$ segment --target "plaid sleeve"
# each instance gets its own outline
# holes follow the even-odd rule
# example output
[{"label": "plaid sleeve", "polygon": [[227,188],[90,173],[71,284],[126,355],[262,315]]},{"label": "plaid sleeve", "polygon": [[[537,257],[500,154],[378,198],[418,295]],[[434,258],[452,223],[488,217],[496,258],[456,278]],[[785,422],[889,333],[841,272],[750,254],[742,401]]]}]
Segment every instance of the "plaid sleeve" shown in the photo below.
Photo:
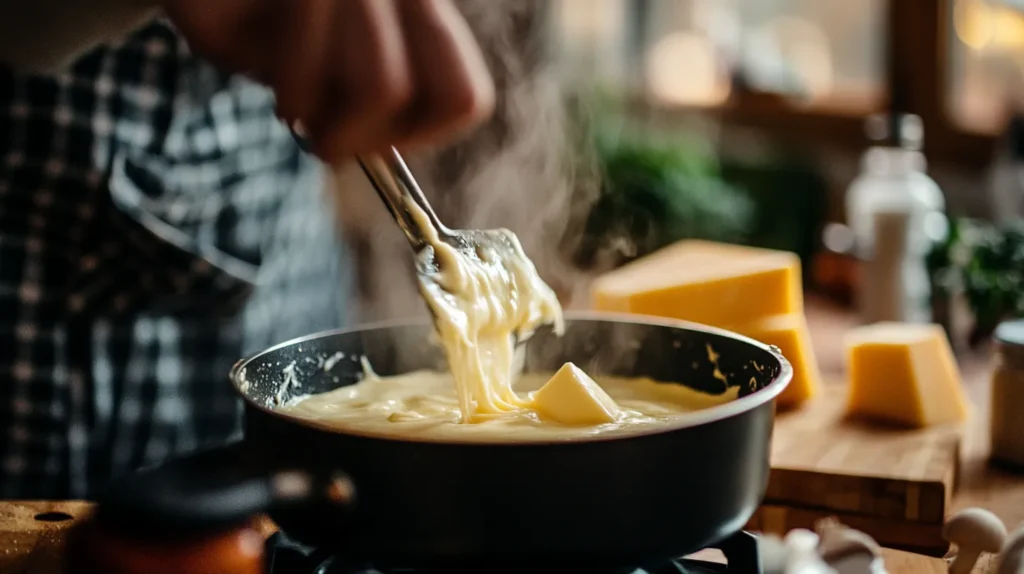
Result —
[{"label": "plaid sleeve", "polygon": [[111,478],[143,464],[231,438],[238,433],[239,403],[225,376],[240,356],[284,339],[345,324],[349,265],[323,194],[323,167],[301,153],[273,114],[273,99],[263,88],[239,78],[223,75],[190,55],[185,45],[165,23],[156,22],[118,44],[95,50],[61,77],[24,76],[0,69],[0,434],[0,497],[87,497]]}]

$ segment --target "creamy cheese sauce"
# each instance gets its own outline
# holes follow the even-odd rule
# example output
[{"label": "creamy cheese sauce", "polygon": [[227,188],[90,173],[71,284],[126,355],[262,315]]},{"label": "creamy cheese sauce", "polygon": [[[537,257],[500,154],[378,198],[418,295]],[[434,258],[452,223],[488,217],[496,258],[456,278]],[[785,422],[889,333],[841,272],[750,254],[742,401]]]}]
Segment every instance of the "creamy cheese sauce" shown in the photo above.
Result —
[{"label": "creamy cheese sauce", "polygon": [[[582,426],[566,425],[543,419],[528,406],[475,417],[476,424],[460,424],[463,418],[452,374],[427,371],[416,371],[398,376],[378,377],[371,374],[358,383],[319,394],[300,397],[276,410],[326,428],[391,438],[495,442],[521,442],[571,439],[597,435],[618,435],[642,433],[678,419],[681,414],[726,403],[737,398],[739,388],[734,386],[721,395],[706,394],[677,384],[657,382],[646,378],[597,377],[596,381],[621,409],[620,417],[613,423]],[[550,375],[529,373],[518,377],[513,392],[516,404],[529,405],[531,394],[548,381]]]}]

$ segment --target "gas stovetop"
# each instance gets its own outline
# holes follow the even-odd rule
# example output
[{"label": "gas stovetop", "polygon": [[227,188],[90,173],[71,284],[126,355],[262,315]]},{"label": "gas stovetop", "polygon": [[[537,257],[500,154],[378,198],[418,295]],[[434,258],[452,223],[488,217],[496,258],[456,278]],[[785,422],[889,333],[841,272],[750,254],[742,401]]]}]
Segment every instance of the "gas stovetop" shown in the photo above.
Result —
[{"label": "gas stovetop", "polygon": [[[376,569],[372,565],[347,563],[340,557],[302,545],[290,539],[285,534],[278,532],[267,540],[267,574],[431,574],[427,571],[403,569]],[[762,574],[756,537],[750,533],[740,532],[711,548],[721,550],[727,561],[727,565],[690,558],[685,558],[631,568],[612,570],[610,574]],[[553,571],[541,565],[535,569],[530,569],[530,574]],[[567,573],[579,570],[571,567],[553,569]]]}]

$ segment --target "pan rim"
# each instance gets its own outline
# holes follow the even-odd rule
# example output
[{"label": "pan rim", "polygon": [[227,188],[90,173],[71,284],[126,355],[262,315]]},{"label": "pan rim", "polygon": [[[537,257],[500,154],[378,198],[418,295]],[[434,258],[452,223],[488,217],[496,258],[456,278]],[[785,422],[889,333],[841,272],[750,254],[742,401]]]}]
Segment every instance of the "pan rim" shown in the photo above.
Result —
[{"label": "pan rim", "polygon": [[334,428],[314,421],[286,415],[253,400],[241,388],[241,375],[250,363],[281,349],[324,338],[368,330],[429,325],[429,319],[396,319],[365,323],[343,328],[328,330],[301,336],[274,345],[247,358],[239,359],[231,369],[230,380],[235,392],[239,394],[248,406],[265,414],[292,424],[338,435],[396,443],[409,443],[439,445],[516,448],[555,445],[567,446],[577,444],[625,440],[663,434],[705,425],[739,416],[773,400],[790,384],[794,368],[777,347],[771,346],[729,330],[693,322],[647,315],[597,311],[569,311],[564,314],[566,321],[587,321],[621,323],[704,332],[741,341],[771,354],[780,363],[780,371],[767,385],[758,391],[722,404],[678,415],[678,420],[651,428],[641,429],[634,433],[597,434],[588,436],[575,436],[562,439],[548,437],[529,440],[498,440],[438,438],[414,436],[398,436],[387,434]]}]

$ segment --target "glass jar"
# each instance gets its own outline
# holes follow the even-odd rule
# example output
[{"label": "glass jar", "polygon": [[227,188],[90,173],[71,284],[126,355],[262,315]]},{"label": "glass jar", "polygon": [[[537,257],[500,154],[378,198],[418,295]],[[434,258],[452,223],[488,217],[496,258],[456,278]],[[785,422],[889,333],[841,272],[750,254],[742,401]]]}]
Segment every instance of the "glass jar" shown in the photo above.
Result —
[{"label": "glass jar", "polygon": [[997,327],[994,337],[996,344],[996,361],[991,381],[990,442],[992,461],[1024,469],[1024,320],[1003,322]]}]

